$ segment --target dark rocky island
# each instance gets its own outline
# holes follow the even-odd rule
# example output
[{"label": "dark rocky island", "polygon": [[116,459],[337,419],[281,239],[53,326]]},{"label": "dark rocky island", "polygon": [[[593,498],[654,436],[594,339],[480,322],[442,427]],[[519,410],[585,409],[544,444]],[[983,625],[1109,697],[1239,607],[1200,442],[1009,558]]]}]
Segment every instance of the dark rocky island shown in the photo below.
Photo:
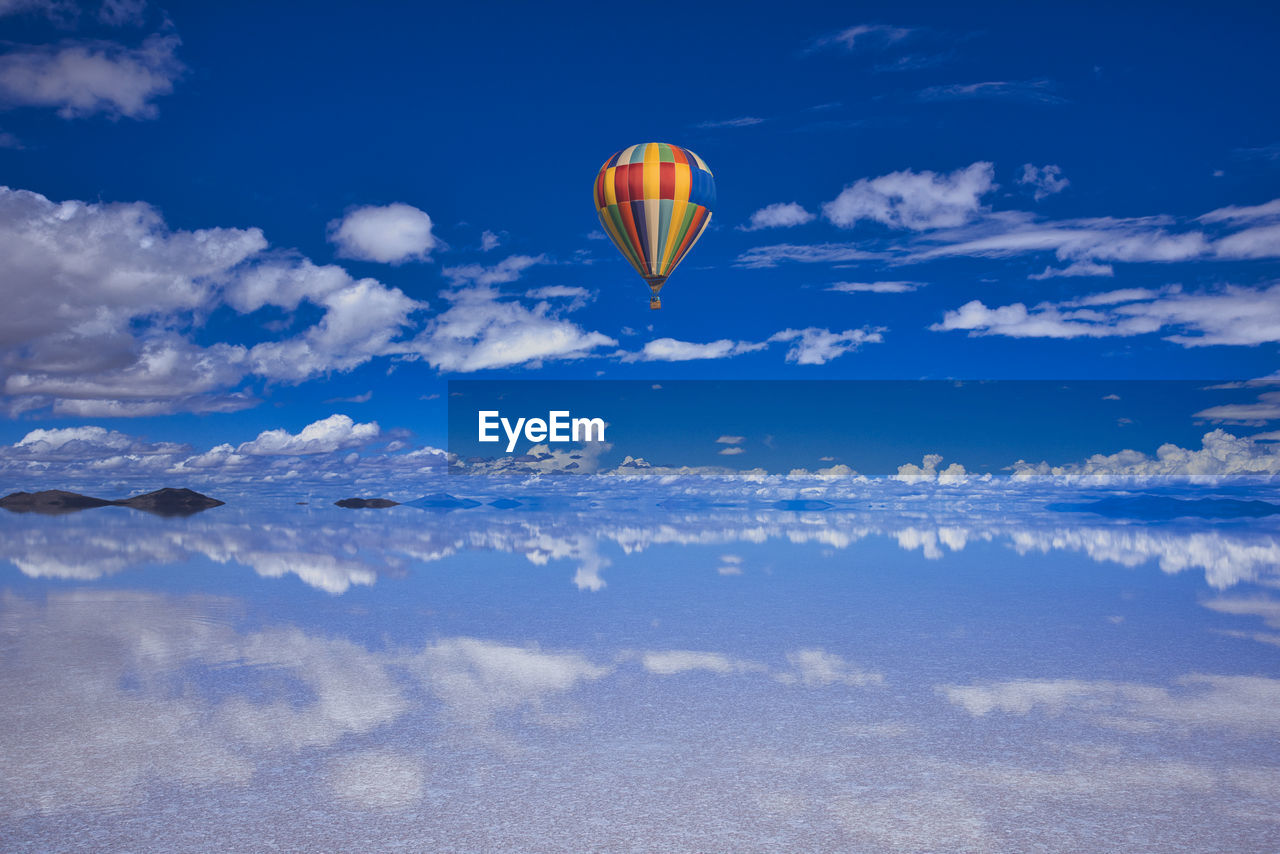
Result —
[{"label": "dark rocky island", "polygon": [[105,506],[124,506],[163,516],[188,516],[225,503],[186,488],[162,488],[162,489],[121,500],[108,500],[61,490],[45,490],[33,493],[17,492],[0,499],[0,506],[12,512],[56,515]]},{"label": "dark rocky island", "polygon": [[336,506],[348,509],[379,509],[399,506],[399,502],[383,498],[362,498],[354,497],[339,500],[334,502]]}]

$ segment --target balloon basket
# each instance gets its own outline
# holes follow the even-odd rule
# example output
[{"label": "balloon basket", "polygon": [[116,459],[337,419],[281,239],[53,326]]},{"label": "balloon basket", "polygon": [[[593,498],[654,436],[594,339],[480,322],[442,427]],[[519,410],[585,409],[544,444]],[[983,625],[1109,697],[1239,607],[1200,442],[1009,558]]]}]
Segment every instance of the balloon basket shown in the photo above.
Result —
[{"label": "balloon basket", "polygon": [[650,310],[656,310],[661,309],[661,303],[660,299],[656,296],[652,296],[650,300]]}]

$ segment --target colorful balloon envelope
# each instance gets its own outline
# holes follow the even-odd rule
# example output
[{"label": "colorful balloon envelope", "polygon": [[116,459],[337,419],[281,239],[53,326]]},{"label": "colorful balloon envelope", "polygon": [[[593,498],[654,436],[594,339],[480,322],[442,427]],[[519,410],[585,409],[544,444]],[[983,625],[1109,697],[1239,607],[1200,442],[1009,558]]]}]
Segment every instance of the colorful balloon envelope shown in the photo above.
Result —
[{"label": "colorful balloon envelope", "polygon": [[650,308],[661,308],[659,293],[667,279],[707,228],[715,202],[715,185],[711,171],[700,157],[690,150],[665,143],[643,143],[623,149],[608,159],[598,172],[595,182],[595,205],[602,225],[606,233],[651,289]]}]

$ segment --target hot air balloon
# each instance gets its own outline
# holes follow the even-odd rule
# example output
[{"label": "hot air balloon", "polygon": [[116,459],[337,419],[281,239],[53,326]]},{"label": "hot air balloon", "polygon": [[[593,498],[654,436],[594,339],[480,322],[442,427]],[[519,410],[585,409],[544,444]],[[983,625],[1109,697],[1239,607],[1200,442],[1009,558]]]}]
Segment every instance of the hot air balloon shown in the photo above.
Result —
[{"label": "hot air balloon", "polygon": [[700,157],[690,150],[665,143],[645,143],[628,147],[614,154],[600,168],[595,181],[595,204],[602,226],[619,250],[651,288],[650,309],[661,309],[659,293],[669,276],[707,227],[715,201],[715,185],[711,171]]}]

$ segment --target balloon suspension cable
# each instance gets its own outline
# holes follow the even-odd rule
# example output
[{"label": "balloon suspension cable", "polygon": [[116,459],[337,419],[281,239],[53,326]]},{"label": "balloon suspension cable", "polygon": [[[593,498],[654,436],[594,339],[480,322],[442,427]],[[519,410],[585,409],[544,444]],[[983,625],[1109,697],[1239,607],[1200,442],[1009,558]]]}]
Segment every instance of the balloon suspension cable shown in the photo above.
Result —
[{"label": "balloon suspension cable", "polygon": [[645,279],[651,289],[650,310],[656,310],[661,308],[661,302],[659,298],[659,293],[665,283],[667,277],[663,276],[646,276]]}]

